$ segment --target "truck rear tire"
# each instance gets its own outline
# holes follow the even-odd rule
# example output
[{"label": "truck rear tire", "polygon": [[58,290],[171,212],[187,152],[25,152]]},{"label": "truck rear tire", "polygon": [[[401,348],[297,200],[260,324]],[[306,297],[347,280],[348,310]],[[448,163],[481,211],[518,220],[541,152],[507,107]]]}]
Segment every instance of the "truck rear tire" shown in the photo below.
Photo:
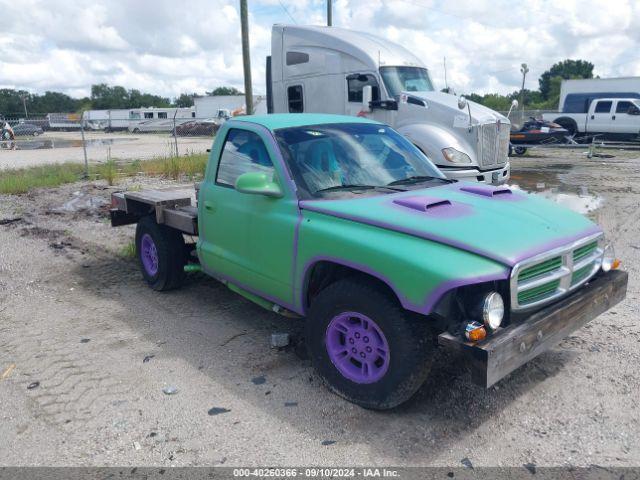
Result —
[{"label": "truck rear tire", "polygon": [[351,277],[333,283],[318,294],[311,305],[306,324],[306,340],[313,365],[328,387],[338,395],[365,408],[379,410],[390,409],[410,399],[422,385],[430,370],[434,351],[434,346],[427,320],[404,310],[393,296],[375,283],[360,277]]},{"label": "truck rear tire", "polygon": [[136,234],[136,250],[140,268],[145,280],[151,288],[157,291],[165,291],[180,287],[185,277],[184,266],[187,261],[185,243],[181,232],[163,225],[158,225],[153,217],[147,216],[141,218],[137,225]]},{"label": "truck rear tire", "polygon": [[567,117],[561,117],[552,121],[559,125],[567,130],[570,136],[574,136],[578,131],[577,123],[574,119]]}]

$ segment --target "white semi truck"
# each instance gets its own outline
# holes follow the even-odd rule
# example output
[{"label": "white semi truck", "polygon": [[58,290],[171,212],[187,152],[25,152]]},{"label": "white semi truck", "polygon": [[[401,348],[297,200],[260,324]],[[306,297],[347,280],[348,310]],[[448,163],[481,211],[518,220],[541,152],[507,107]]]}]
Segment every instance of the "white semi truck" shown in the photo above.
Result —
[{"label": "white semi truck", "polygon": [[269,112],[302,112],[331,113],[364,116],[389,124],[408,138],[436,164],[448,178],[471,180],[492,184],[501,184],[510,178],[508,155],[510,123],[506,117],[483,106],[435,89],[428,70],[421,60],[404,47],[371,34],[332,27],[273,25],[271,55],[267,60],[267,107]]}]

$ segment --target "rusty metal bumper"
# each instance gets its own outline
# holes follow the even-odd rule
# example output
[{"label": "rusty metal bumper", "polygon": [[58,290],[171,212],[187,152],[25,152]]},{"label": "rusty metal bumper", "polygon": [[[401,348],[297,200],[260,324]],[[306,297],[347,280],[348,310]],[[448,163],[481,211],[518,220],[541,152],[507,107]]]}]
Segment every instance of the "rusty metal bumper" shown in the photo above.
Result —
[{"label": "rusty metal bumper", "polygon": [[519,367],[555,345],[576,330],[623,300],[626,295],[628,275],[625,271],[612,271],[599,275],[567,297],[543,308],[533,313],[523,321],[498,330],[485,340],[475,344],[466,341],[462,338],[446,332],[438,335],[438,344],[446,348],[458,351],[465,357],[471,370],[474,383],[488,388]]}]

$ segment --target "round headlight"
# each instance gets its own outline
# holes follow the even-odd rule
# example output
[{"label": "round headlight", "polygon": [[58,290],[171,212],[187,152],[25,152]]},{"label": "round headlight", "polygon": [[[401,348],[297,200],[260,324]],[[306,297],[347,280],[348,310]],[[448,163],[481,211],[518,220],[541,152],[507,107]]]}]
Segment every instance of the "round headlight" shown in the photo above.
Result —
[{"label": "round headlight", "polygon": [[610,271],[613,267],[614,263],[616,259],[615,256],[615,252],[613,246],[610,244],[605,247],[603,255],[602,263],[601,267],[604,272]]},{"label": "round headlight", "polygon": [[484,325],[492,330],[498,329],[504,317],[504,303],[501,295],[497,292],[488,293],[484,299],[482,311]]}]

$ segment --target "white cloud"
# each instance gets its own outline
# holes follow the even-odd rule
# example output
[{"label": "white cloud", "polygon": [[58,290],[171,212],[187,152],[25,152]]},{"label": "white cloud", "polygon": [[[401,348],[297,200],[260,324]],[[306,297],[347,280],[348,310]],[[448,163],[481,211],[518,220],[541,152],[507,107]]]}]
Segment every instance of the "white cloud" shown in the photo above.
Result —
[{"label": "white cloud", "polygon": [[[0,0],[0,44],[4,45],[0,59],[0,87],[25,88],[32,91],[59,90],[75,95],[88,95],[91,84],[105,82],[173,97],[185,91],[202,93],[220,85],[243,86],[238,4],[236,0],[192,0],[180,3],[167,0],[139,0],[128,2],[113,0]],[[334,0],[334,25],[375,33],[409,47],[429,66],[438,87],[444,86],[443,56],[447,58],[449,85],[461,92],[510,92],[519,88],[521,62],[530,64],[527,88],[536,89],[538,76],[555,62],[568,58],[582,58],[596,64],[595,73],[601,76],[640,75],[640,3],[636,0],[548,0],[526,3],[504,0]],[[325,0],[254,0],[249,2],[253,81],[255,92],[264,92],[264,57],[269,54],[271,24],[276,23],[323,24],[325,20]]]}]

